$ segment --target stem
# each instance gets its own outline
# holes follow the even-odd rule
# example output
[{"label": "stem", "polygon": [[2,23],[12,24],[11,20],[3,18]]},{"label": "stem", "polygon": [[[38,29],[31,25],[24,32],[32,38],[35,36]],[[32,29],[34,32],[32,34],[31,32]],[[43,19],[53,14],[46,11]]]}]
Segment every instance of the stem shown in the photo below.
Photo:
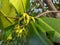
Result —
[{"label": "stem", "polygon": [[59,12],[60,14],[60,11],[48,11],[44,12],[40,14],[39,14],[34,18],[37,18],[45,14],[50,13],[58,13]]}]

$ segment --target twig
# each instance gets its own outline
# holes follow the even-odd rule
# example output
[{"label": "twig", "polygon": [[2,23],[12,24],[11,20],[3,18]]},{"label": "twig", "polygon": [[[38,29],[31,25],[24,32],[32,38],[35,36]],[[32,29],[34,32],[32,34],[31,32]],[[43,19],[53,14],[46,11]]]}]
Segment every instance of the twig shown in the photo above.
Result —
[{"label": "twig", "polygon": [[59,12],[60,14],[60,11],[48,11],[44,12],[40,14],[39,14],[34,18],[37,18],[45,14],[50,13],[58,13]]}]

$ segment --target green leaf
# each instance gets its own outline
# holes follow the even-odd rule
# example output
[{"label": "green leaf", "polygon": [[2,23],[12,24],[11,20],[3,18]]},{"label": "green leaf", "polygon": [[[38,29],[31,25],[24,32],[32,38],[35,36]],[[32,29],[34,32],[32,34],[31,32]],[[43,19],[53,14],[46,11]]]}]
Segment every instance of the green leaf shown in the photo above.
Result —
[{"label": "green leaf", "polygon": [[3,25],[0,17],[0,29],[4,30],[3,29]]},{"label": "green leaf", "polygon": [[41,26],[47,31],[51,39],[55,42],[60,43],[60,19],[50,18],[44,17],[42,17],[38,19],[40,21],[38,21],[40,25]]},{"label": "green leaf", "polygon": [[30,0],[10,0],[10,2],[16,9],[18,13],[22,14],[26,12],[30,5]]},{"label": "green leaf", "polygon": [[[38,26],[38,28],[37,29],[35,24],[37,23],[31,22],[30,26],[31,25],[32,31],[36,32],[33,34],[34,35],[36,34],[39,38],[41,43],[41,45],[54,45],[49,41],[49,39],[46,37],[45,33],[43,33]],[[40,30],[40,32],[38,30]],[[39,28],[39,29],[38,28]],[[35,38],[36,38],[36,37]]]},{"label": "green leaf", "polygon": [[11,23],[3,16],[4,15],[0,13],[1,17],[0,15],[0,29],[2,29],[2,30],[12,24],[13,23]]},{"label": "green leaf", "polygon": [[10,26],[6,28],[5,27],[5,32],[3,38],[4,39],[6,40],[11,34],[12,36],[12,34],[14,30],[14,25],[12,25]]},{"label": "green leaf", "polygon": [[[13,7],[8,0],[1,0],[1,3],[2,7],[0,8],[0,12],[6,14],[4,15],[15,17],[16,15],[15,9]],[[12,15],[11,16],[11,14],[12,14]]]},{"label": "green leaf", "polygon": [[0,1],[0,9],[1,7],[1,0]]},{"label": "green leaf", "polygon": [[[15,19],[13,19],[14,17],[16,17],[16,13],[15,10],[12,5],[10,4],[8,0],[1,0],[0,16],[2,23],[4,27],[5,28],[11,25],[11,23],[14,24],[14,21]],[[6,17],[13,17],[13,18],[6,18]],[[3,16],[6,16],[6,17]],[[10,22],[12,22],[10,23]],[[6,23],[5,23],[6,22]]]}]

